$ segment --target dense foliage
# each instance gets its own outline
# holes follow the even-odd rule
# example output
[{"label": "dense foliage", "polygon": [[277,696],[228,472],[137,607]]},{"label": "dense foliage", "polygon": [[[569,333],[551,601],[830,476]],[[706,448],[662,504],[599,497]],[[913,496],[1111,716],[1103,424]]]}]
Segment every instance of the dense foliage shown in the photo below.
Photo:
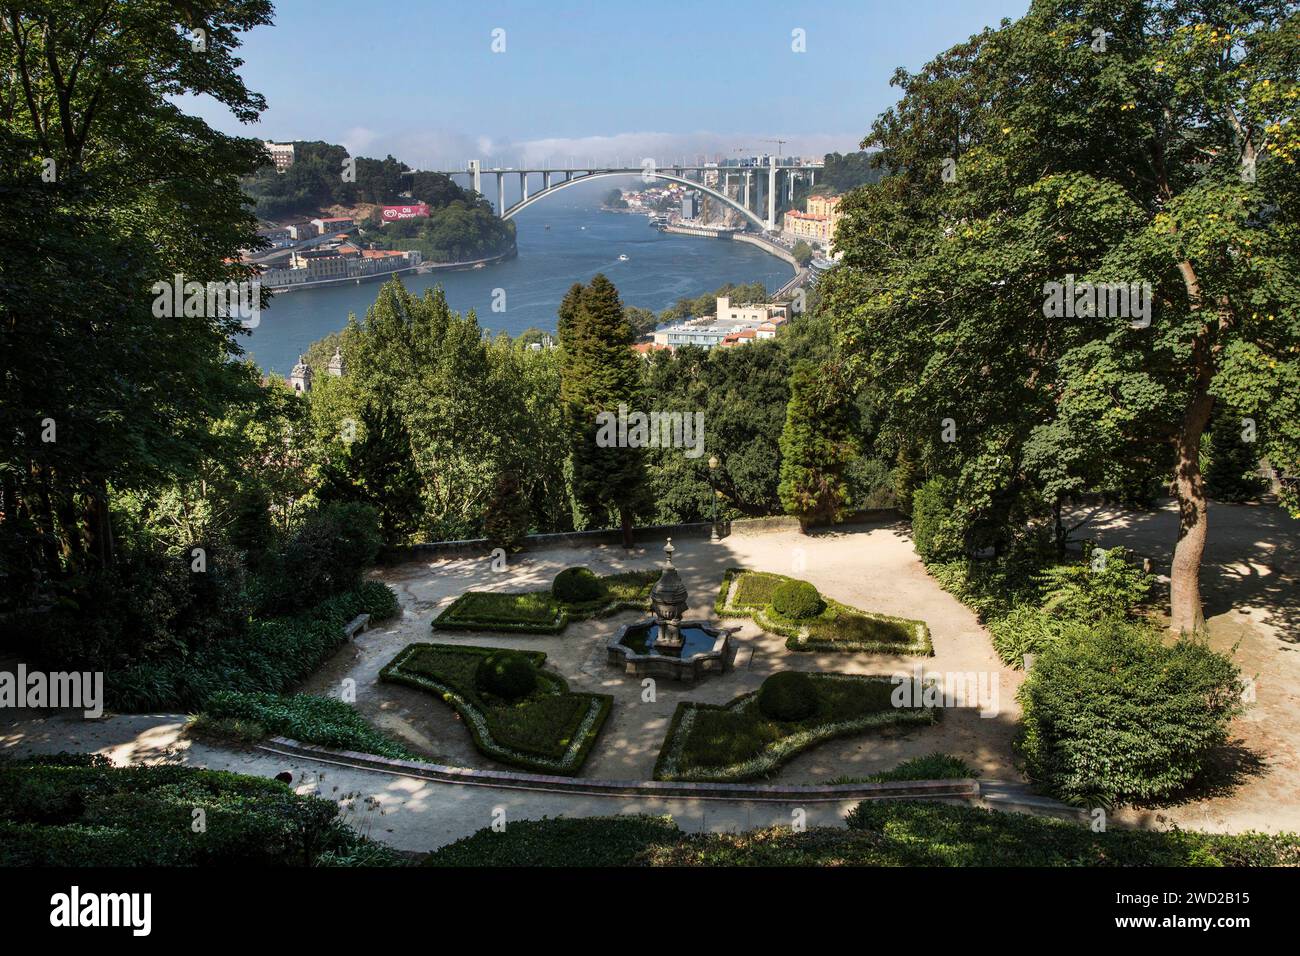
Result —
[{"label": "dense foliage", "polygon": [[1056,796],[1089,805],[1168,799],[1180,793],[1206,769],[1212,752],[1226,742],[1228,722],[1242,710],[1240,672],[1229,658],[1188,637],[1166,646],[1146,627],[1109,620],[1098,625],[1072,625],[1038,657],[1018,695],[1022,705],[1022,735],[1019,745],[1029,774]]},{"label": "dense foliage", "polygon": [[475,674],[476,686],[481,693],[489,694],[509,702],[517,701],[531,694],[537,687],[537,670],[526,656],[510,651],[498,651],[483,659],[479,664]]},{"label": "dense foliage", "polygon": [[778,584],[772,593],[771,601],[772,609],[783,617],[795,620],[805,620],[816,616],[822,612],[825,606],[816,588],[808,582],[796,580],[787,580]]},{"label": "dense foliage", "polygon": [[[1300,186],[1300,36],[1294,4],[1269,0],[1214,0],[1196,5],[1163,0],[1034,0],[1027,14],[944,51],[917,73],[897,72],[902,100],[878,119],[865,141],[890,175],[847,196],[836,241],[844,260],[829,276],[825,300],[837,319],[850,371],[891,395],[885,432],[917,441],[924,468],[955,479],[957,526],[981,532],[967,545],[1003,545],[1070,496],[1095,491],[1130,500],[1156,481],[1173,483],[1182,516],[1170,576],[1172,627],[1193,632],[1204,626],[1197,575],[1206,539],[1206,501],[1198,459],[1202,434],[1218,404],[1256,421],[1259,454],[1285,475],[1300,467],[1300,249],[1296,241]],[[1093,303],[1087,284],[1122,284],[1125,297]],[[1054,293],[1072,284],[1078,295],[1066,309]]]},{"label": "dense foliage", "polygon": [[558,601],[578,603],[596,600],[603,594],[600,579],[587,567],[571,567],[563,570],[556,575],[550,591]]},{"label": "dense foliage", "polygon": [[251,743],[273,735],[313,744],[400,759],[412,758],[410,752],[376,729],[350,705],[336,698],[305,694],[285,695],[255,692],[218,691],[208,697],[201,712],[194,717],[189,726],[191,732],[199,735],[233,739]]},{"label": "dense foliage", "polygon": [[435,866],[558,866],[579,863],[600,866],[952,866],[1013,867],[1293,866],[1300,862],[1300,839],[1294,834],[1215,834],[1186,831],[1107,830],[1101,833],[1067,821],[930,802],[866,802],[849,811],[846,828],[815,828],[797,833],[787,826],[736,833],[684,834],[668,819],[631,816],[548,819],[510,823],[502,833],[487,828],[435,852],[425,862]]},{"label": "dense foliage", "polygon": [[[114,767],[101,755],[64,755],[0,761],[0,866],[228,866],[399,865],[399,858],[390,849],[362,838],[338,818],[339,806],[317,796],[299,796],[286,784],[260,778],[180,766]],[[196,811],[202,811],[203,828],[195,828]]]}]

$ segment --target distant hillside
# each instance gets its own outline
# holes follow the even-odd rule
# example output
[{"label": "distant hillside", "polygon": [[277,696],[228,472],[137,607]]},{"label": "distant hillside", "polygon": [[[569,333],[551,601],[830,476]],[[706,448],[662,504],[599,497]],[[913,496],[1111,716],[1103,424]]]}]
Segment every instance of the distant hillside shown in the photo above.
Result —
[{"label": "distant hillside", "polygon": [[[390,248],[419,250],[432,261],[460,261],[487,257],[513,251],[515,242],[515,224],[498,219],[489,201],[441,174],[413,171],[390,155],[382,160],[357,156],[354,182],[344,182],[344,164],[349,156],[344,146],[317,141],[294,141],[295,161],[284,173],[278,173],[270,162],[242,183],[245,193],[255,200],[258,218],[274,221],[343,209],[361,218],[365,238]],[[380,233],[377,205],[425,202],[430,208],[430,217],[389,224]]]}]

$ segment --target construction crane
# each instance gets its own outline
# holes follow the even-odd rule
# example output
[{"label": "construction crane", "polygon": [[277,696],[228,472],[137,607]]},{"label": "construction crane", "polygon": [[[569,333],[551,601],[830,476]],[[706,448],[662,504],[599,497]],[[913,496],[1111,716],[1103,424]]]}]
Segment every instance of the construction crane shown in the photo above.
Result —
[{"label": "construction crane", "polygon": [[784,144],[789,141],[782,139],[764,139],[760,142],[775,143],[779,146],[776,155],[777,159],[781,158],[781,150]]}]

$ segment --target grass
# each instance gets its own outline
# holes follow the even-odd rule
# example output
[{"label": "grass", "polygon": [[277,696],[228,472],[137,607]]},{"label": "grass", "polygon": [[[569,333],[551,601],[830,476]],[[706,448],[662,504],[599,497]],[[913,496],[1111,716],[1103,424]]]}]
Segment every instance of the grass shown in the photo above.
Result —
[{"label": "grass", "polygon": [[270,736],[285,736],[302,742],[399,759],[421,759],[375,728],[349,704],[334,698],[303,694],[289,696],[267,693],[246,693],[223,691],[209,697],[202,712],[190,719],[189,731],[198,736],[252,743]]},{"label": "grass", "polygon": [[604,616],[624,610],[645,610],[649,608],[649,594],[660,572],[652,570],[623,572],[599,577],[603,590],[600,597],[586,602],[565,602],[557,600],[548,590],[525,592],[488,592],[472,591],[464,593],[435,619],[432,626],[436,630],[463,630],[550,634],[561,633],[569,622]]},{"label": "grass", "polygon": [[510,823],[502,833],[487,828],[431,854],[425,864],[435,866],[894,866],[1134,867],[1139,866],[1275,866],[1300,864],[1300,839],[1294,834],[1215,834],[1179,831],[1110,830],[1098,833],[1071,822],[934,802],[863,802],[848,814],[847,828],[814,828],[799,833],[786,826],[739,833],[684,834],[669,820],[635,816],[548,819]]},{"label": "grass", "polygon": [[478,690],[475,674],[481,661],[498,649],[444,644],[411,644],[382,669],[380,678],[434,693],[459,713],[480,752],[491,758],[520,768],[570,776],[580,769],[610,710],[610,696],[571,692],[562,677],[540,670],[546,658],[545,653],[520,651],[538,668],[538,686],[532,694],[518,701],[505,701]]},{"label": "grass", "polygon": [[719,782],[743,781],[770,776],[784,763],[801,752],[827,740],[883,726],[933,723],[939,716],[932,707],[895,707],[891,699],[895,685],[887,678],[837,674],[809,674],[817,690],[818,710],[811,716],[799,721],[786,722],[769,719],[758,709],[756,693],[743,695],[724,705],[679,703],[655,767],[655,779]]},{"label": "grass", "polygon": [[821,614],[809,620],[797,621],[784,618],[773,609],[771,604],[773,592],[782,583],[796,579],[773,573],[734,568],[726,571],[715,608],[720,617],[752,617],[763,629],[786,636],[788,649],[796,651],[872,652],[916,656],[932,656],[933,647],[928,627],[923,621],[896,617],[864,611],[845,605],[823,596],[825,607]]}]

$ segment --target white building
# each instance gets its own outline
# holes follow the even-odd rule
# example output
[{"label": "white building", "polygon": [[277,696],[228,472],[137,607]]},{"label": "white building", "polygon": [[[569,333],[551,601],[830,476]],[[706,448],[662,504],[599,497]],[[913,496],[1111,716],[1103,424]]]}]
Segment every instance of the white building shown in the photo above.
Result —
[{"label": "white building", "polygon": [[278,173],[283,172],[294,163],[294,147],[292,143],[280,144],[265,140],[264,145]]}]

